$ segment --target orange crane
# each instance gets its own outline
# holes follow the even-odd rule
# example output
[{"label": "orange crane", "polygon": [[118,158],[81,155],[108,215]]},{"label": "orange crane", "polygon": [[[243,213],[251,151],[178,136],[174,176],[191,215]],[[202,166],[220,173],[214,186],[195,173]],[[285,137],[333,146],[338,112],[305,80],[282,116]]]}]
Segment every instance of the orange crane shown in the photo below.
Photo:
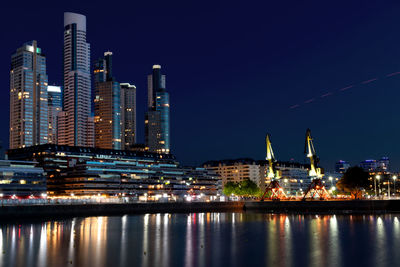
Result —
[{"label": "orange crane", "polygon": [[307,129],[306,133],[305,148],[304,152],[310,160],[310,167],[308,175],[311,177],[312,181],[308,188],[304,193],[303,200],[307,198],[311,198],[313,199],[317,197],[322,200],[322,199],[326,199],[330,197],[322,182],[323,175],[323,171],[319,166],[318,168],[319,163],[319,159],[316,153],[313,143],[313,139],[311,135],[311,130]]},{"label": "orange crane", "polygon": [[267,174],[266,177],[268,177],[270,181],[261,199],[262,202],[266,197],[269,192],[270,192],[269,199],[276,200],[284,199],[287,197],[286,196],[283,190],[280,186],[278,181],[281,176],[281,172],[278,170],[276,170],[276,160],[273,152],[271,143],[270,136],[268,133],[266,136],[266,149],[267,147],[266,159],[268,162],[268,166],[266,174]]}]

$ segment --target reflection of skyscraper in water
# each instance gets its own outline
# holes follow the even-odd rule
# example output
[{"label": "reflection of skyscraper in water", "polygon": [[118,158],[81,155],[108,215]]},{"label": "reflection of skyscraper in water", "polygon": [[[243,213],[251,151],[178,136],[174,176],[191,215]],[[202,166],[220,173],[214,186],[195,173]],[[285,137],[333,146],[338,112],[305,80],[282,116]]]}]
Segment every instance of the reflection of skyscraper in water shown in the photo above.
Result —
[{"label": "reflection of skyscraper in water", "polygon": [[148,76],[148,111],[146,112],[145,125],[145,130],[146,146],[149,151],[160,153],[170,153],[170,118],[169,93],[166,89],[165,75],[161,74],[161,65],[154,65],[152,74]]}]

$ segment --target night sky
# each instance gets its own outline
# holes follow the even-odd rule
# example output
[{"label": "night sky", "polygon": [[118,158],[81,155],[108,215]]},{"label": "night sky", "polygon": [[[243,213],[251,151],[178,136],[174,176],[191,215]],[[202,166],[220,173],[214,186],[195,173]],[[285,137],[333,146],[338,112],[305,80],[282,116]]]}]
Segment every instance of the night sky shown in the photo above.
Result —
[{"label": "night sky", "polygon": [[[294,160],[304,162],[304,141],[306,128],[311,128],[322,167],[333,169],[335,161],[343,159],[354,165],[367,158],[391,157],[392,170],[400,169],[400,121],[398,104],[400,97],[400,75],[386,76],[400,71],[400,3],[385,1],[261,1],[223,2],[219,1],[163,1],[99,1],[82,4],[78,2],[61,3],[29,2],[7,7],[2,4],[0,20],[1,26],[0,80],[2,85],[0,101],[0,118],[3,123],[0,132],[0,138],[8,148],[9,108],[9,75],[11,54],[25,42],[35,39],[47,58],[49,84],[62,84],[63,11],[77,12],[87,16],[87,37],[91,47],[92,62],[108,50],[114,53],[113,72],[118,81],[134,83],[138,91],[138,142],[144,142],[144,114],[146,106],[147,77],[153,64],[161,64],[171,96],[171,140],[173,152],[183,164],[200,164],[206,160],[246,157],[262,160],[265,156],[265,133],[271,134],[276,157],[280,160]],[[339,90],[354,85],[349,89]]]}]

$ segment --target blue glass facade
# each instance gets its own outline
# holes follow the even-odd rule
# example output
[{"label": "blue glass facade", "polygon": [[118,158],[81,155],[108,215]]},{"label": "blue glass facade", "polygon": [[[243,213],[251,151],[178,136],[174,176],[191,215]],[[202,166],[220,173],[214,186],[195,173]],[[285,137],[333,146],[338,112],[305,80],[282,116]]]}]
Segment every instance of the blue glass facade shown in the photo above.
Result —
[{"label": "blue glass facade", "polygon": [[165,76],[161,74],[161,66],[157,65],[154,65],[152,74],[148,76],[148,110],[145,116],[145,130],[146,146],[149,151],[160,153],[170,153],[170,116],[169,93],[166,89]]},{"label": "blue glass facade", "polygon": [[164,90],[161,90],[156,93],[156,111],[160,111],[160,130],[161,128],[160,137],[160,142],[161,152],[164,153],[169,153],[170,149],[170,120],[169,99],[169,93]]},{"label": "blue glass facade", "polygon": [[41,49],[37,47],[36,41],[27,42],[15,52],[12,56],[10,76],[10,148],[16,148],[48,143],[48,104],[47,94],[48,78],[46,72],[46,60],[45,56],[41,54]]}]

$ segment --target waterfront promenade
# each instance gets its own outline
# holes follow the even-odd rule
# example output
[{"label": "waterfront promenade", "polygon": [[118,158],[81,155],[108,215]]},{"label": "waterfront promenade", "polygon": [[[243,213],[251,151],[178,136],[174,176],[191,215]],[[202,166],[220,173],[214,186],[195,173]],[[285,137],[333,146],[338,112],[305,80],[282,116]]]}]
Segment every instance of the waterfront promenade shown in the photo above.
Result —
[{"label": "waterfront promenade", "polygon": [[0,220],[10,220],[24,218],[46,218],[80,216],[78,217],[134,214],[159,213],[184,213],[207,212],[250,212],[275,213],[284,213],[299,214],[304,213],[339,214],[400,213],[400,200],[334,200],[332,201],[268,201],[260,202],[256,201],[218,202],[170,202],[160,203],[156,202],[106,203],[88,203],[84,204],[79,202],[63,203],[21,204],[3,204],[0,208]]}]

